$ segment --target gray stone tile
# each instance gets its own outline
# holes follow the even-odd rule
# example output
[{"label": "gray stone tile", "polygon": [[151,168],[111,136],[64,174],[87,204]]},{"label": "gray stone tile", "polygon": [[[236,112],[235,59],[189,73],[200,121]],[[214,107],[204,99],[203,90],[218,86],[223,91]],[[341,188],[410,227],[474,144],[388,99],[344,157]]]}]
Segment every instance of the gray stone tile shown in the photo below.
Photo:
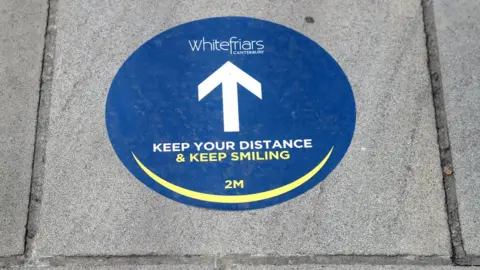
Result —
[{"label": "gray stone tile", "polygon": [[[55,70],[45,173],[44,195],[41,216],[41,227],[36,244],[37,255],[164,254],[388,254],[449,255],[450,249],[429,80],[426,64],[426,53],[420,1],[351,2],[329,1],[222,1],[218,0],[182,1],[81,1],[65,0],[59,2]],[[339,167],[321,184],[300,197],[270,208],[244,212],[220,212],[186,206],[157,195],[131,176],[118,159],[111,147],[105,131],[104,113],[107,90],[118,68],[133,50],[158,33],[172,26],[195,19],[222,15],[246,15],[270,20],[298,30],[319,43],[337,59],[348,75],[356,96],[357,108],[357,129],[349,151]],[[315,23],[305,23],[304,16],[313,16]]]},{"label": "gray stone tile", "polygon": [[126,266],[122,265],[108,266],[76,266],[56,267],[51,269],[60,270],[138,270],[195,270],[214,270],[214,265],[209,266],[203,265],[170,265],[164,264],[166,265],[134,265]]},{"label": "gray stone tile", "polygon": [[39,87],[46,20],[46,0],[1,0],[0,6],[0,150],[0,256],[5,256],[24,253],[24,241],[31,176]]},{"label": "gray stone tile", "polygon": [[[445,270],[464,269],[466,267],[452,266],[442,266],[436,265],[426,266],[404,265],[362,265],[364,264],[356,265],[322,265],[302,264],[300,265],[290,265],[286,266],[270,265],[236,265],[228,266],[222,269],[235,270],[313,270],[328,269],[337,270],[350,270],[348,269],[357,270],[407,270]],[[218,269],[213,266],[199,265],[166,265],[131,265],[127,266],[123,265],[107,266],[79,266],[47,267],[46,268],[58,270],[108,270],[112,269],[127,270],[132,270],[136,269],[143,270],[161,270],[165,269],[172,270],[208,270]],[[467,269],[471,270],[480,269],[480,267],[468,267]],[[26,267],[20,269],[33,269]],[[34,269],[44,269],[40,267]]]},{"label": "gray stone tile", "polygon": [[[318,270],[322,269],[341,270],[350,270],[348,269],[357,270],[416,270],[446,270],[463,269],[463,267],[445,266],[419,266],[397,265],[294,265],[296,266],[290,266],[234,266],[230,269],[235,270]],[[469,269],[479,269],[479,267],[470,267]]]},{"label": "gray stone tile", "polygon": [[480,150],[480,53],[480,1],[454,1],[444,0],[442,1],[434,1],[434,7],[443,84],[452,153],[459,205],[460,221],[465,249],[468,254],[480,256],[480,168],[479,164]]}]

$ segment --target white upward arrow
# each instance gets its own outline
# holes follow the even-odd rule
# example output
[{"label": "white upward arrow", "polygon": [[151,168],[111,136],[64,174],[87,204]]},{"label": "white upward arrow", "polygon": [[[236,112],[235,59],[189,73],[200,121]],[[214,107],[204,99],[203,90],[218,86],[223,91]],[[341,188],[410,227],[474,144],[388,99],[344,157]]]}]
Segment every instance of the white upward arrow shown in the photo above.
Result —
[{"label": "white upward arrow", "polygon": [[228,61],[202,82],[198,86],[198,99],[201,100],[216,88],[221,82],[222,86],[223,118],[224,124],[224,132],[239,132],[239,115],[238,94],[237,83],[241,85],[262,100],[261,83],[256,80],[229,61]]}]

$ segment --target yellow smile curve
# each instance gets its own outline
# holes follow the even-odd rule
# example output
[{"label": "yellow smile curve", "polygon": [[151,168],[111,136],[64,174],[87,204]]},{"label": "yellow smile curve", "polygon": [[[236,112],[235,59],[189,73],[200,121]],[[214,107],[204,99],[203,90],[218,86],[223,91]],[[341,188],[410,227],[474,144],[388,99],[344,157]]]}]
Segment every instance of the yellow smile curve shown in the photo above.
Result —
[{"label": "yellow smile curve", "polygon": [[327,162],[334,148],[333,146],[323,160],[309,172],[296,180],[283,186],[270,190],[258,193],[242,195],[218,195],[193,191],[176,185],[171,183],[155,174],[144,165],[142,163],[132,151],[132,154],[139,167],[150,177],[159,184],[166,188],[183,196],[203,201],[217,203],[247,203],[269,199],[286,193],[302,185],[312,178]]}]

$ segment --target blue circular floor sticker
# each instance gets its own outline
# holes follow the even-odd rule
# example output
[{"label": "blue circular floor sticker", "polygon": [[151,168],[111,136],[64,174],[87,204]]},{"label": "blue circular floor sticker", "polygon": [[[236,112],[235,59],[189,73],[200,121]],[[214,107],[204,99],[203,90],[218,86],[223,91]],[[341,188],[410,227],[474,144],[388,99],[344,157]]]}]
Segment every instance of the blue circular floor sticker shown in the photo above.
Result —
[{"label": "blue circular floor sticker", "polygon": [[307,37],[285,26],[258,19],[242,17],[217,17],[190,22],[165,31],[143,44],[122,64],[111,85],[106,102],[106,124],[110,140],[117,155],[132,174],[147,186],[166,197],[185,204],[208,208],[228,210],[249,210],[274,205],[291,199],[311,189],[331,173],[346,153],[355,129],[356,111],[353,92],[346,76],[335,60],[319,45]]}]

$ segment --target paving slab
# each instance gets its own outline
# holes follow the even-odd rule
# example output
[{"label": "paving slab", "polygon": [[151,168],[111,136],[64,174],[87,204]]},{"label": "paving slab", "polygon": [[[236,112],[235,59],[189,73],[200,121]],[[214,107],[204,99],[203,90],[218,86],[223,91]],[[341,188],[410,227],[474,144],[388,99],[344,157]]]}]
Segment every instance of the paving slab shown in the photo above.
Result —
[{"label": "paving slab", "polygon": [[[140,0],[132,2],[87,0],[83,1],[63,0],[58,4],[56,51],[51,106],[40,229],[34,248],[38,256],[61,255],[200,254],[410,254],[450,256],[450,249],[433,109],[426,58],[425,39],[420,1],[291,1],[223,1],[217,0],[167,1]],[[107,138],[104,114],[107,91],[118,68],[135,49],[158,33],[176,25],[196,19],[228,15],[251,16],[286,25],[306,35],[320,44],[336,58],[348,76],[355,94],[357,109],[357,127],[350,149],[338,168],[322,183],[305,194],[282,204],[263,209],[243,212],[222,212],[187,206],[165,198],[147,188],[132,176],[117,158]]]},{"label": "paving slab", "polygon": [[480,16],[480,3],[476,1],[456,1],[438,0],[433,2],[434,8],[444,93],[452,154],[459,206],[459,213],[465,251],[471,255],[480,255],[480,169],[478,161],[480,157],[480,53]]},{"label": "paving slab", "polygon": [[213,265],[208,266],[204,265],[170,265],[166,264],[164,265],[131,265],[127,266],[123,265],[107,266],[75,266],[55,267],[51,267],[51,269],[62,270],[119,270],[137,270],[135,269],[142,270],[180,270],[211,270],[215,269]]},{"label": "paving slab", "polygon": [[47,0],[28,0],[24,1],[10,0],[0,1],[0,147],[0,256],[22,254],[24,250],[24,239],[31,178],[39,88],[46,21],[47,5]]},{"label": "paving slab", "polygon": [[[350,269],[355,270],[401,270],[446,270],[463,269],[462,267],[446,266],[419,266],[397,265],[298,265],[296,266],[234,266],[230,268],[233,270],[296,270],[315,270],[319,269],[346,270]],[[469,269],[479,269],[479,267],[470,267]]]},{"label": "paving slab", "polygon": [[[350,269],[355,270],[404,270],[447,270],[462,269],[465,267],[445,266],[437,266],[393,265],[322,265],[302,264],[300,265],[288,265],[284,266],[274,265],[238,265],[228,266],[222,269],[235,270],[318,270],[316,269],[346,270]],[[208,266],[204,265],[140,265],[120,266],[75,266],[57,267],[51,269],[64,270],[108,270],[112,269],[127,270],[133,269],[148,270],[152,270],[157,269],[161,270],[165,269],[172,270],[203,270],[212,269],[210,270],[218,269],[212,265]],[[480,267],[468,267],[469,270],[480,269]]]}]

